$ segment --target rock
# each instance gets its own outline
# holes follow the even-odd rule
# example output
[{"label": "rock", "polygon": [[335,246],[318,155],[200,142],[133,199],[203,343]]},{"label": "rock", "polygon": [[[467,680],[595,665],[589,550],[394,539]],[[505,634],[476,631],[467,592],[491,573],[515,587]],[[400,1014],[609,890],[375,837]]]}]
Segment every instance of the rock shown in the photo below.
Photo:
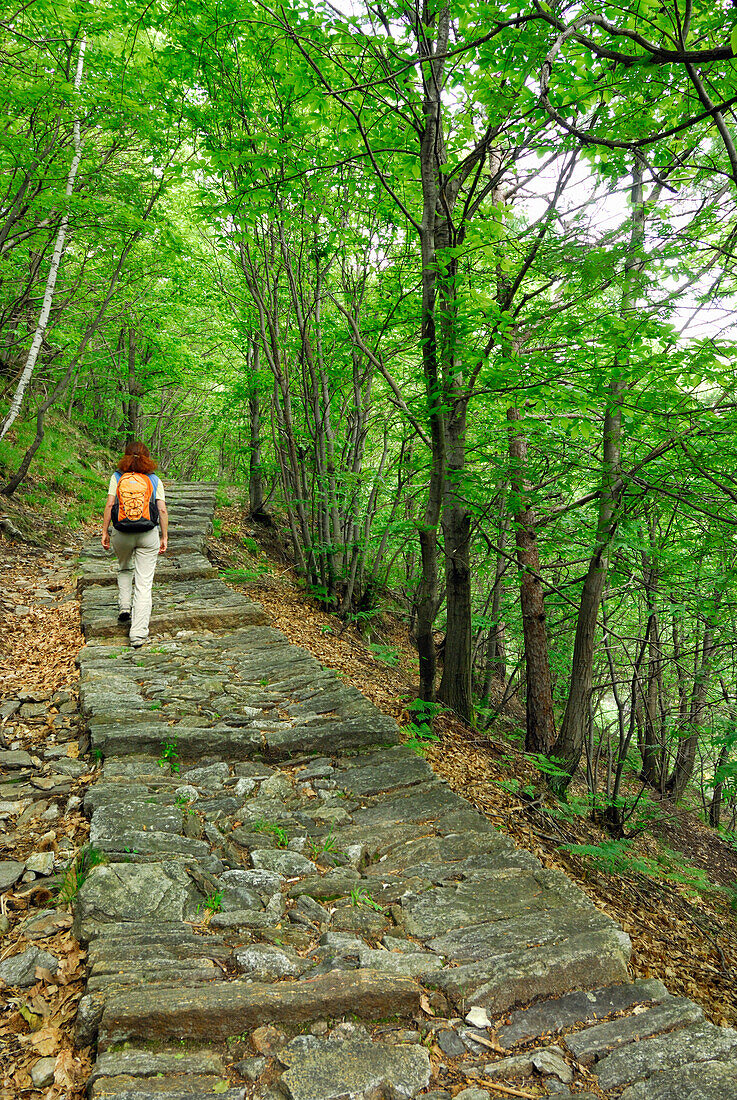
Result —
[{"label": "rock", "polygon": [[236,951],[234,957],[239,970],[245,977],[260,981],[270,981],[288,977],[299,977],[309,965],[295,953],[288,953],[274,945],[262,944],[255,944]]},{"label": "rock", "polygon": [[330,918],[329,911],[308,895],[302,895],[297,898],[296,907],[296,911],[306,917],[309,921],[318,925],[329,922]]},{"label": "rock", "polygon": [[47,1087],[53,1083],[56,1059],[53,1057],[46,1057],[38,1060],[31,1068],[31,1077],[34,1087],[39,1089]]},{"label": "rock", "polygon": [[572,1069],[566,1062],[561,1049],[556,1046],[532,1052],[532,1060],[535,1070],[542,1075],[557,1077],[563,1084],[570,1084],[573,1080],[574,1075]]},{"label": "rock", "polygon": [[25,863],[9,860],[0,861],[0,893],[4,892],[15,884],[21,877],[25,869]]},{"label": "rock", "polygon": [[9,918],[4,914],[0,914],[0,934],[4,935],[9,931],[11,926]]},{"label": "rock", "polygon": [[567,1027],[588,1022],[592,1023],[613,1012],[621,1012],[636,1005],[662,1001],[669,997],[666,987],[658,980],[641,980],[636,982],[588,991],[572,992],[554,1000],[544,1001],[511,1014],[509,1023],[498,1030],[498,1041],[502,1047],[509,1048],[519,1043],[549,1032],[554,1033]]},{"label": "rock", "polygon": [[268,1065],[268,1058],[261,1056],[250,1057],[234,1064],[233,1069],[244,1079],[253,1083],[257,1081]]},{"label": "rock", "polygon": [[22,705],[21,706],[19,712],[21,718],[36,718],[44,716],[47,711],[47,705],[44,703],[27,703]]},{"label": "rock", "polygon": [[233,1034],[234,1026],[241,1032],[268,1023],[297,1027],[314,1019],[339,1016],[349,1013],[368,1019],[384,1018],[389,1015],[411,1015],[419,1010],[420,988],[411,980],[360,970],[352,974],[349,984],[339,972],[305,980],[288,980],[269,985],[253,982],[209,982],[196,987],[166,986],[136,987],[109,993],[100,1028],[101,1050],[111,1044],[136,1039],[203,1039],[215,1043]]},{"label": "rock", "polygon": [[375,1043],[352,1039],[341,1042],[309,1035],[296,1037],[280,1054],[280,1061],[288,1067],[280,1081],[291,1100],[371,1100],[379,1094],[389,1100],[403,1100],[414,1096],[430,1082],[431,1070],[428,1052],[424,1048],[413,1046],[393,1047],[386,1043]]},{"label": "rock", "polygon": [[319,900],[333,900],[349,896],[356,886],[360,886],[360,874],[352,868],[336,867],[323,874],[316,873],[312,874],[305,873],[305,877],[291,888],[290,895],[294,897],[301,895],[307,895]]},{"label": "rock", "polygon": [[237,797],[242,798],[247,797],[255,791],[256,787],[256,782],[252,779],[244,777],[240,777],[237,781],[234,787],[234,792]]},{"label": "rock", "polygon": [[721,1028],[706,1022],[688,1026],[670,1034],[636,1042],[616,1050],[598,1063],[596,1070],[601,1088],[607,1090],[638,1081],[660,1071],[666,1066],[675,1069],[693,1062],[721,1060],[737,1054],[737,1031],[730,1028]]},{"label": "rock", "polygon": [[35,940],[52,936],[70,927],[72,923],[72,917],[63,911],[51,909],[43,909],[33,914],[23,922],[20,931],[23,938]]},{"label": "rock", "polygon": [[280,772],[277,772],[261,783],[260,795],[271,798],[284,799],[294,794],[294,788],[287,776]]},{"label": "rock", "polygon": [[241,886],[233,884],[224,884],[220,904],[221,911],[227,913],[246,909],[258,911],[263,907],[258,893],[246,886]]},{"label": "rock", "polygon": [[272,1055],[282,1050],[287,1043],[287,1035],[277,1027],[266,1025],[268,1026],[257,1027],[253,1032],[251,1036],[251,1041],[254,1047],[260,1054],[267,1055]]},{"label": "rock", "polygon": [[251,859],[255,868],[269,870],[280,874],[286,877],[293,877],[307,874],[316,871],[315,864],[298,853],[279,849],[262,849],[251,852]]},{"label": "rock", "polygon": [[382,912],[356,906],[342,905],[336,908],[331,918],[331,927],[334,931],[353,932],[367,936],[378,935],[387,929],[390,923],[388,917]]},{"label": "rock", "polygon": [[33,853],[26,861],[26,869],[43,876],[48,876],[53,872],[54,866],[54,854],[50,851]]},{"label": "rock", "polygon": [[207,790],[215,790],[222,787],[226,780],[230,778],[230,769],[228,764],[224,762],[218,762],[207,766],[191,768],[182,773],[182,778],[186,780],[186,785],[201,787]]},{"label": "rock", "polygon": [[262,895],[272,896],[280,892],[284,880],[283,876],[275,872],[262,869],[233,869],[225,872],[219,876],[219,881],[224,884],[251,889]]},{"label": "rock", "polygon": [[51,954],[32,945],[21,953],[0,962],[0,978],[6,985],[21,988],[28,988],[36,982],[35,971],[37,967],[48,969],[53,975],[58,969],[58,960]]},{"label": "rock", "polygon": [[223,1059],[216,1051],[183,1049],[153,1051],[128,1048],[120,1051],[100,1053],[96,1061],[93,1072],[87,1086],[102,1077],[115,1077],[123,1075],[138,1078],[149,1078],[171,1073],[178,1074],[210,1074],[219,1077],[225,1077],[227,1070]]},{"label": "rock", "polygon": [[490,1095],[488,1091],[477,1087],[469,1087],[462,1090],[456,1094],[456,1100],[460,1099],[461,1100],[490,1100]]},{"label": "rock", "polygon": [[567,1036],[566,1043],[576,1059],[583,1065],[588,1066],[618,1047],[667,1031],[703,1020],[703,1012],[699,1006],[685,998],[670,997],[663,1003],[631,1016],[604,1023]]},{"label": "rock", "polygon": [[199,794],[195,786],[191,784],[185,784],[175,789],[173,793],[175,800],[181,801],[194,802],[199,798]]},{"label": "rock", "polygon": [[571,937],[561,943],[541,946],[527,946],[482,962],[460,966],[439,972],[432,983],[458,1002],[465,998],[465,1004],[480,1005],[493,1014],[534,998],[564,993],[580,985],[582,973],[594,985],[626,978],[630,946],[629,938],[612,925],[610,929]]},{"label": "rock", "polygon": [[528,1077],[533,1075],[534,1067],[532,1053],[527,1053],[503,1058],[493,1063],[488,1063],[483,1069],[487,1077],[495,1079],[504,1079],[518,1077]]},{"label": "rock", "polygon": [[140,920],[173,921],[196,918],[196,904],[202,900],[193,883],[180,864],[170,861],[166,864],[112,864],[95,867],[77,893],[74,917],[74,933],[80,941],[87,942],[98,926],[115,922]]},{"label": "rock", "polygon": [[28,752],[21,750],[6,750],[0,752],[0,767],[12,770],[32,767],[32,758]]},{"label": "rock", "polygon": [[487,1028],[491,1026],[492,1022],[483,1008],[477,1006],[471,1009],[465,1017],[467,1023],[474,1027],[483,1028]]},{"label": "rock", "polygon": [[659,1072],[647,1080],[626,1088],[621,1096],[621,1100],[688,1100],[737,1100],[737,1061],[708,1061]]},{"label": "rock", "polygon": [[451,1029],[442,1029],[437,1034],[437,1038],[438,1044],[445,1055],[452,1058],[456,1058],[466,1054],[466,1047],[459,1037],[456,1032]]}]

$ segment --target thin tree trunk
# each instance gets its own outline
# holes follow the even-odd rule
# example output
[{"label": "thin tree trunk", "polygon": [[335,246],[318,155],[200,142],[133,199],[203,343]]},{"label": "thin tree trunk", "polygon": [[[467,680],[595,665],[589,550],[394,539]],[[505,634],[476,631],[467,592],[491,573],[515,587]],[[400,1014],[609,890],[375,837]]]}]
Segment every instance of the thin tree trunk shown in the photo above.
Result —
[{"label": "thin tree trunk", "polygon": [[526,732],[525,747],[528,752],[549,753],[555,739],[555,724],[552,697],[552,683],[549,665],[544,594],[540,578],[540,565],[534,513],[527,499],[526,469],[527,465],[527,441],[519,425],[520,415],[518,408],[511,408],[507,410],[509,447],[511,497],[519,503],[513,507],[516,546],[521,586],[521,606],[523,626],[526,674]]},{"label": "thin tree trunk", "polygon": [[[28,355],[7,415],[0,429],[0,441],[5,436],[19,415],[25,392],[30,382],[45,334],[53,302],[58,274],[64,249],[70,213],[65,209],[57,235],[47,280],[41,311]],[[81,126],[79,116],[73,122],[74,153],[67,178],[65,197],[67,204],[73,192],[76,177],[82,154]],[[87,37],[83,37],[80,44],[74,82],[75,95],[79,95],[82,78]]]},{"label": "thin tree trunk", "polygon": [[[550,784],[561,794],[578,767],[590,720],[594,649],[598,615],[607,575],[609,548],[618,520],[617,512],[621,493],[620,469],[621,465],[622,405],[626,385],[624,368],[627,360],[627,348],[622,348],[617,354],[609,383],[603,430],[601,485],[595,549],[590,561],[582,592],[575,637],[569,694],[558,738],[553,747],[553,753],[570,778],[555,777]],[[641,167],[637,164],[633,170],[632,210],[629,253],[625,265],[625,277],[619,314],[625,319],[635,303],[641,260],[639,253],[644,235],[644,211]]]}]

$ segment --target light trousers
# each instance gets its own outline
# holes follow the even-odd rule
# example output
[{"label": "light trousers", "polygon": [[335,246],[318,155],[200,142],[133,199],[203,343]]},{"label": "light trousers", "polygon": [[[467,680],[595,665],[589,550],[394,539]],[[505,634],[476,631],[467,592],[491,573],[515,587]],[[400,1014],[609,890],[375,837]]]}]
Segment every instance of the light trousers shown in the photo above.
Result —
[{"label": "light trousers", "polygon": [[114,529],[111,534],[111,544],[118,560],[118,603],[120,611],[131,611],[129,635],[131,642],[145,640],[148,636],[152,602],[152,588],[159,551],[160,541],[158,527],[141,533],[124,533]]}]

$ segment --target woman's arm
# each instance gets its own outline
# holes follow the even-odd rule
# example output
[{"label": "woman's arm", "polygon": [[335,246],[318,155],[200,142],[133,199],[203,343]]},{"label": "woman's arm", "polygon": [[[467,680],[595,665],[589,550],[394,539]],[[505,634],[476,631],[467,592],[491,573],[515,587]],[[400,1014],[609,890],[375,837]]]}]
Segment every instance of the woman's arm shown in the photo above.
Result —
[{"label": "woman's arm", "polygon": [[166,505],[162,500],[157,503],[160,519],[161,535],[159,553],[163,553],[167,550],[168,542],[168,513]]},{"label": "woman's arm", "polygon": [[110,535],[109,530],[111,518],[112,507],[116,499],[114,495],[108,494],[106,501],[103,518],[102,543],[102,547],[106,550],[110,550]]}]

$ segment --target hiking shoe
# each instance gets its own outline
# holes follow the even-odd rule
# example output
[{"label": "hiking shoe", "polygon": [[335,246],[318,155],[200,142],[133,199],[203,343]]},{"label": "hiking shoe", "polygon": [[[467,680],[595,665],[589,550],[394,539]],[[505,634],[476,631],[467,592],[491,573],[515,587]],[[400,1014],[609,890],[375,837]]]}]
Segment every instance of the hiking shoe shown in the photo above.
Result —
[{"label": "hiking shoe", "polygon": [[142,647],[147,643],[148,639],[144,638],[145,639],[139,639],[131,640],[130,643],[131,648],[138,649]]},{"label": "hiking shoe", "polygon": [[118,623],[129,623],[131,620],[131,611],[120,611],[118,618]]}]

